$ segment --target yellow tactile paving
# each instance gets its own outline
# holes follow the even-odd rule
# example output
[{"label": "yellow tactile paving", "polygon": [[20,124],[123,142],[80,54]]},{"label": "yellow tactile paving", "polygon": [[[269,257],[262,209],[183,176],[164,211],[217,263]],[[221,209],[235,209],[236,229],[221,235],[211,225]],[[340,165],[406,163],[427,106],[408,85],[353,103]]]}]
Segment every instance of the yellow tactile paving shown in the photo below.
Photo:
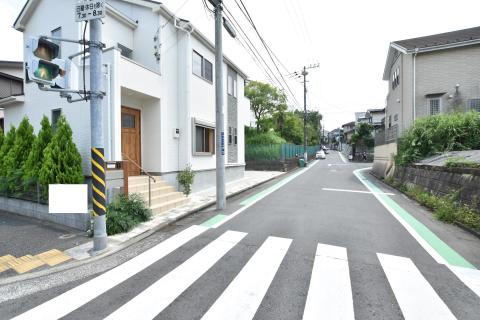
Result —
[{"label": "yellow tactile paving", "polygon": [[52,250],[34,256],[50,266],[54,266],[61,263],[71,259],[71,257],[60,251],[56,249],[52,249]]},{"label": "yellow tactile paving", "polygon": [[0,256],[0,273],[9,269],[10,269],[10,266],[6,263],[9,261],[15,259],[15,257],[11,255]]},{"label": "yellow tactile paving", "polygon": [[18,273],[20,274],[24,273],[41,266],[45,264],[43,261],[33,256],[29,255],[25,255],[25,256],[8,261],[7,264]]}]

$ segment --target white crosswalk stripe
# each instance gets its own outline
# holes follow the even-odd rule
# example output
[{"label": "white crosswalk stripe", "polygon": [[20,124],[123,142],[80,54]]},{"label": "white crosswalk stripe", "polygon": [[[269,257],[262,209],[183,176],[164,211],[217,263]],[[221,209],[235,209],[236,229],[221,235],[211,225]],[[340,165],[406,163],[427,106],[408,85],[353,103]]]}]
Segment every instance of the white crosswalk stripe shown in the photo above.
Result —
[{"label": "white crosswalk stripe", "polygon": [[377,253],[377,255],[399,305],[404,317],[406,320],[417,319],[434,319],[438,320],[449,319],[456,319],[450,310],[436,293],[432,287],[419,271],[411,260],[407,258]]},{"label": "white crosswalk stripe", "polygon": [[[248,233],[233,231],[226,231],[190,257],[184,262],[159,279],[152,279],[153,284],[145,288],[138,286],[140,293],[115,310],[103,310],[112,313],[105,319],[152,319],[158,316],[189,288],[193,286],[204,275],[217,263],[228,261],[226,254],[235,247],[246,237]],[[226,319],[233,320],[248,320],[254,318],[266,295],[276,295],[269,289],[288,252],[293,240],[270,236],[263,242],[229,284],[225,283],[226,288],[212,305],[202,305],[203,310],[208,310],[201,319],[208,320]],[[208,227],[192,226],[164,241],[121,265],[58,296],[18,316],[13,319],[58,319],[64,317],[83,306],[87,309],[93,300],[103,294],[102,299],[113,299],[109,295],[116,296],[115,290],[127,290],[123,294],[129,295],[127,285],[113,289],[128,280],[189,242],[209,229]],[[295,270],[303,275],[311,275],[303,313],[303,320],[322,319],[355,319],[355,312],[347,248],[318,243],[311,270]],[[377,253],[378,260],[373,264],[380,264],[405,319],[455,319],[453,313],[420,271],[409,258]],[[455,276],[476,294],[480,295],[480,271],[476,270],[447,266]],[[284,299],[281,297],[269,296],[269,298]]]},{"label": "white crosswalk stripe", "polygon": [[215,264],[218,260],[244,238],[246,234],[241,232],[228,231],[209,244],[185,262],[149,287],[141,293],[110,315],[105,319],[122,319],[129,320],[134,319],[138,320],[145,319],[152,319],[156,316],[180,295],[184,291]]},{"label": "white crosswalk stripe", "polygon": [[227,319],[231,320],[252,319],[265,295],[284,257],[287,252],[292,240],[283,238],[273,237],[268,237],[266,241],[261,246],[227,288],[207,312],[202,319],[207,320],[212,320]]},{"label": "white crosswalk stripe", "polygon": [[318,244],[312,272],[303,318],[304,320],[323,319],[354,319],[354,313],[348,262],[346,248],[322,244]]},{"label": "white crosswalk stripe", "polygon": [[80,307],[136,274],[180,247],[192,239],[205,232],[209,228],[200,226],[192,226],[155,246],[136,257],[113,269],[58,296],[14,318],[15,320],[26,319],[24,320],[37,319],[58,319],[64,316]]}]

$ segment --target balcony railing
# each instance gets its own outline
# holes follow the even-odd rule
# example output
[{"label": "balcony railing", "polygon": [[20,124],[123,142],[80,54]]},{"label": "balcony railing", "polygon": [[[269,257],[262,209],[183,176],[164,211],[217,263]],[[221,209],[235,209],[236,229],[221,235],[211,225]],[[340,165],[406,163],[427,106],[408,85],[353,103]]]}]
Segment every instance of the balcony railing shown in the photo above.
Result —
[{"label": "balcony railing", "polygon": [[23,80],[15,77],[4,74],[0,74],[0,99],[6,98],[6,97],[23,95],[24,93]]}]

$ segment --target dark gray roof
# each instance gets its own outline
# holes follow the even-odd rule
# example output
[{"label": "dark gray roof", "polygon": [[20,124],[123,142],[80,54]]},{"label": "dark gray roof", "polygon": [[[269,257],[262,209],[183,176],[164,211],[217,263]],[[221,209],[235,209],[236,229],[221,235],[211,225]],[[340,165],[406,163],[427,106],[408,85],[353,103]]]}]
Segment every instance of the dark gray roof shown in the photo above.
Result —
[{"label": "dark gray roof", "polygon": [[450,32],[427,36],[422,37],[403,40],[392,42],[398,45],[408,50],[409,50],[433,47],[452,44],[465,42],[480,39],[480,26],[472,28],[454,31]]}]

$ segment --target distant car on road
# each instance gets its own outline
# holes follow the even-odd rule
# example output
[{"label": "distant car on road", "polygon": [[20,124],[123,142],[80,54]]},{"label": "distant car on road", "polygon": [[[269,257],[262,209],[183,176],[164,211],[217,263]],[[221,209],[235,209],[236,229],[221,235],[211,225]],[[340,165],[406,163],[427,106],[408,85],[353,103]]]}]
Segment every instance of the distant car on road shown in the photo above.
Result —
[{"label": "distant car on road", "polygon": [[316,152],[316,159],[326,159],[326,155],[324,151],[322,150],[320,150]]},{"label": "distant car on road", "polygon": [[329,154],[329,148],[325,146],[322,146],[322,150],[326,153],[324,154]]}]

